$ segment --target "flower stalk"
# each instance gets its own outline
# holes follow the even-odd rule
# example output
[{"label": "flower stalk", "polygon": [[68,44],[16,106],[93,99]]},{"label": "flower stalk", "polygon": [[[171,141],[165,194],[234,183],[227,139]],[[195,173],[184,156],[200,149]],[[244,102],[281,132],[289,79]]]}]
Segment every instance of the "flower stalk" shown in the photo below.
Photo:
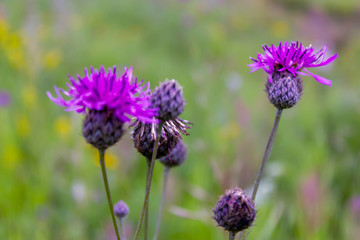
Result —
[{"label": "flower stalk", "polygon": [[237,233],[232,231],[229,231],[229,240],[234,240]]},{"label": "flower stalk", "polygon": [[271,132],[265,149],[263,157],[258,175],[255,181],[254,187],[252,195],[252,201],[256,202],[255,201],[256,196],[264,170],[270,155],[273,145],[277,130],[280,120],[282,112],[282,109],[277,109],[275,118]]},{"label": "flower stalk", "polygon": [[102,173],[102,175],[106,192],[107,197],[111,215],[114,228],[116,234],[117,240],[120,240],[120,237],[114,212],[113,207],[110,191],[109,189],[109,185],[107,177],[105,162],[104,158],[105,152],[104,150],[99,150],[99,156]]},{"label": "flower stalk", "polygon": [[160,227],[162,215],[164,205],[167,191],[168,177],[170,169],[170,167],[166,166],[164,168],[164,174],[163,191],[162,196],[161,203],[159,208],[157,221],[154,235],[153,240],[157,240]]},{"label": "flower stalk", "polygon": [[[147,205],[145,213],[144,228],[144,240],[148,240],[148,227],[149,211],[149,206]],[[149,171],[150,169],[151,164],[151,160],[147,158],[146,161],[147,166],[146,171],[146,184],[145,186],[149,185],[148,184]]]},{"label": "flower stalk", "polygon": [[[261,164],[259,172],[254,184],[254,187],[252,195],[252,201],[255,202],[255,200],[260,183],[264,170],[270,155],[273,145],[277,130],[280,120],[282,112],[282,109],[277,109],[276,114],[272,129],[266,146]],[[244,232],[243,230],[237,239],[241,239],[245,240],[247,236],[246,231],[245,229]]]},{"label": "flower stalk", "polygon": [[159,145],[159,140],[162,132],[163,122],[160,122],[156,133],[156,138],[150,166],[149,173],[147,180],[145,195],[143,207],[141,213],[138,224],[135,234],[135,238],[133,239],[137,240],[138,239],[141,227],[144,220],[145,213],[148,206],[152,180],[155,165],[156,157]]},{"label": "flower stalk", "polygon": [[125,219],[123,218],[120,219],[122,233],[123,239],[124,240],[126,240],[125,225]]}]

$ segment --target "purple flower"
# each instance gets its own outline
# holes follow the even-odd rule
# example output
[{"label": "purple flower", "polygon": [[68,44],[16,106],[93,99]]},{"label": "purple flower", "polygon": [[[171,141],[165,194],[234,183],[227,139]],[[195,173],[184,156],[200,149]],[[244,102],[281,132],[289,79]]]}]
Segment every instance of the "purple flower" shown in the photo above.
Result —
[{"label": "purple flower", "polygon": [[173,167],[181,165],[185,160],[187,156],[187,150],[186,146],[182,140],[180,139],[179,139],[176,144],[176,145],[167,156],[160,158],[159,161],[163,164],[168,167]]},{"label": "purple flower", "polygon": [[129,209],[128,205],[123,201],[121,200],[115,204],[114,208],[114,212],[117,217],[121,219],[122,218],[126,217],[129,213]]},{"label": "purple flower", "polygon": [[214,217],[219,226],[223,227],[225,230],[230,231],[236,233],[252,226],[254,221],[256,217],[256,212],[255,208],[254,203],[250,197],[240,188],[236,187],[237,188],[227,190],[224,195],[220,196],[215,209],[213,209]]},{"label": "purple flower", "polygon": [[159,109],[157,116],[157,118],[163,121],[175,120],[184,110],[185,102],[183,95],[183,90],[182,88],[175,79],[170,80],[166,79],[165,82],[161,83],[154,91],[151,95],[150,100],[153,106]]},{"label": "purple flower", "polygon": [[350,201],[350,207],[351,211],[355,218],[360,220],[360,195],[355,195],[357,196],[353,196]]},{"label": "purple flower", "polygon": [[337,58],[337,54],[336,54],[325,60],[326,46],[322,49],[317,52],[313,49],[311,45],[304,47],[303,44],[298,42],[285,42],[284,44],[280,43],[278,47],[273,45],[269,46],[263,44],[264,54],[257,54],[258,59],[250,58],[254,63],[247,65],[251,67],[251,72],[257,71],[258,69],[262,69],[269,74],[269,82],[272,82],[272,73],[276,71],[279,72],[287,71],[291,73],[294,77],[298,74],[301,75],[312,76],[317,81],[323,84],[331,86],[332,81],[322,77],[314,74],[308,71],[307,68],[324,66],[332,62]]},{"label": "purple flower", "polygon": [[9,105],[10,105],[11,101],[11,99],[10,94],[6,91],[0,91],[0,107],[5,107]]},{"label": "purple flower", "polygon": [[[74,111],[85,114],[86,109],[99,111],[104,110],[111,110],[117,118],[123,122],[130,122],[130,118],[131,116],[135,117],[141,121],[150,123],[155,115],[157,109],[149,108],[150,104],[149,100],[150,94],[150,84],[148,83],[142,85],[143,81],[138,82],[137,78],[133,78],[132,66],[128,70],[125,66],[125,72],[122,76],[118,77],[116,73],[116,67],[110,68],[107,73],[102,65],[99,70],[95,69],[91,66],[91,74],[85,67],[85,77],[78,76],[77,74],[76,79],[69,75],[70,83],[66,83],[69,88],[68,92],[55,86],[54,88],[58,98],[54,98],[48,91],[47,93],[48,97],[55,103],[63,107],[66,107],[65,111]],[[70,100],[64,100],[61,94],[71,98]]]}]

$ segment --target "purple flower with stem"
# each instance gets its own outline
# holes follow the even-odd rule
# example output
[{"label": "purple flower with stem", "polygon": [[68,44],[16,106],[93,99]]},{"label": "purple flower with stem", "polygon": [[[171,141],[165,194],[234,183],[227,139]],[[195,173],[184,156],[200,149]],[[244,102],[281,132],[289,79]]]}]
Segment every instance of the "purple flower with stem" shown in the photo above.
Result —
[{"label": "purple flower with stem", "polygon": [[[55,103],[63,107],[66,107],[65,111],[75,111],[86,115],[83,124],[83,134],[87,142],[91,144],[99,150],[99,156],[103,179],[113,223],[117,239],[120,240],[120,237],[115,218],[107,176],[104,157],[106,149],[116,143],[121,137],[123,133],[122,127],[125,122],[130,123],[130,117],[135,117],[140,121],[147,123],[154,123],[153,119],[157,112],[157,108],[150,108],[150,87],[149,83],[143,84],[143,80],[139,82],[133,77],[132,66],[128,70],[125,66],[125,73],[119,77],[116,72],[116,67],[110,68],[107,73],[102,65],[99,70],[92,68],[90,74],[85,67],[85,76],[76,75],[76,79],[69,75],[70,83],[66,83],[69,88],[68,92],[55,86],[56,98],[47,92],[48,97]],[[70,98],[66,101],[62,95]]]},{"label": "purple flower with stem", "polygon": [[[337,58],[337,53],[325,60],[326,50],[326,46],[322,49],[316,52],[311,45],[304,47],[302,43],[296,42],[286,42],[283,44],[280,42],[279,46],[273,46],[263,45],[264,54],[257,54],[257,59],[249,58],[254,62],[249,65],[252,72],[262,69],[268,74],[268,81],[266,81],[266,90],[269,100],[277,109],[275,119],[273,125],[264,153],[259,171],[255,181],[251,199],[255,202],[257,192],[265,167],[270,155],[283,109],[290,108],[296,105],[300,98],[303,90],[302,81],[299,75],[311,76],[317,81],[325,85],[331,86],[331,80],[325,78],[310,72],[308,68],[318,67],[326,65],[332,62]],[[243,231],[240,236],[243,240],[247,237]]]},{"label": "purple flower with stem", "polygon": [[269,82],[273,82],[272,73],[277,72],[289,71],[294,77],[299,74],[300,75],[311,76],[317,81],[322,84],[331,86],[332,82],[333,81],[312,73],[307,69],[310,68],[324,66],[332,62],[337,58],[337,54],[335,54],[326,60],[325,57],[327,48],[326,46],[317,52],[316,53],[314,49],[311,44],[307,47],[297,41],[298,42],[284,42],[283,45],[281,41],[279,46],[272,45],[270,46],[263,44],[264,54],[257,53],[257,59],[249,57],[254,63],[247,65],[251,67],[251,72],[258,71],[256,70],[262,69],[269,74]]},{"label": "purple flower with stem", "polygon": [[116,216],[117,216],[120,221],[120,223],[122,231],[123,236],[123,240],[126,239],[125,228],[125,222],[124,222],[126,217],[128,216],[129,212],[129,208],[127,204],[123,201],[121,200],[115,204],[114,208],[114,212]]},{"label": "purple flower with stem", "polygon": [[143,124],[140,122],[136,121],[131,125],[135,127],[132,135],[135,145],[139,152],[143,154],[147,159],[147,166],[146,183],[144,203],[135,233],[135,240],[139,239],[140,230],[144,221],[145,225],[145,234],[144,239],[147,239],[148,229],[148,212],[149,198],[156,159],[163,156],[168,155],[175,146],[182,133],[188,135],[186,130],[191,127],[186,124],[191,124],[190,122],[180,119],[179,116],[184,110],[185,102],[183,95],[183,89],[175,79],[169,80],[167,79],[157,87],[151,95],[150,99],[151,105],[158,110],[156,116],[158,122],[154,124]]}]

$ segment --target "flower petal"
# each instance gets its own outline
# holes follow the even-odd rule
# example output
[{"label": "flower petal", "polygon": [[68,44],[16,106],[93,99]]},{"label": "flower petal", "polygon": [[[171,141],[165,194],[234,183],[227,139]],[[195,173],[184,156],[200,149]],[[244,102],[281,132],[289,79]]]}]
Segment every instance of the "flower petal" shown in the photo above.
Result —
[{"label": "flower petal", "polygon": [[311,76],[317,81],[322,84],[330,86],[332,86],[332,81],[323,77],[322,77],[318,75],[316,75],[310,72],[306,69],[303,70],[307,73],[307,74]]}]

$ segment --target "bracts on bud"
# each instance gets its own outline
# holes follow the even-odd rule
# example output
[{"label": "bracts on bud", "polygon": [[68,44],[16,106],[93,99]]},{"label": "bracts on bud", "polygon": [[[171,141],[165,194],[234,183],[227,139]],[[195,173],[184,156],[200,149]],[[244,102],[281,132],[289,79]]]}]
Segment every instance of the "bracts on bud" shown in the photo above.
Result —
[{"label": "bracts on bud", "polygon": [[229,190],[228,189],[224,195],[220,196],[215,209],[213,209],[214,214],[214,218],[219,226],[223,227],[227,231],[236,233],[240,231],[244,230],[250,227],[253,223],[256,217],[256,211],[253,203],[250,197],[246,195],[244,191],[237,187]]},{"label": "bracts on bud", "polygon": [[[156,138],[156,130],[157,124],[154,123],[152,124],[143,123],[137,120],[130,126],[135,126],[131,134],[134,144],[135,148],[144,156],[149,160],[151,160],[155,142]],[[169,155],[171,151],[176,145],[179,139],[181,139],[180,133],[177,132],[170,128],[165,125],[163,125],[159,142],[159,146],[157,152],[156,159]]]},{"label": "bracts on bud", "polygon": [[120,139],[123,134],[123,122],[116,117],[113,112],[105,109],[100,111],[94,110],[89,110],[87,113],[85,118],[83,122],[83,127],[82,129],[83,135],[88,143],[100,150],[103,151],[114,144]]},{"label": "bracts on bud", "polygon": [[151,95],[150,100],[152,108],[158,109],[156,117],[158,119],[151,124],[145,123],[135,120],[129,127],[134,127],[131,135],[134,142],[134,145],[140,153],[148,159],[151,159],[156,137],[156,129],[158,125],[157,121],[161,121],[163,125],[159,142],[159,147],[157,152],[156,159],[167,156],[176,145],[179,139],[181,139],[181,134],[188,135],[187,129],[191,128],[191,122],[178,118],[179,115],[184,111],[185,101],[183,97],[182,87],[178,84],[176,80],[172,79],[173,80],[167,80],[159,85]]},{"label": "bracts on bud", "polygon": [[149,160],[151,159],[156,137],[156,128],[160,125],[159,121],[162,123],[161,136],[160,135],[159,146],[156,157],[158,159],[169,155],[171,151],[176,145],[179,139],[181,139],[181,134],[188,135],[187,131],[190,127],[191,122],[178,118],[179,115],[183,112],[185,104],[182,88],[175,79],[167,80],[159,85],[150,96],[151,107],[157,110],[156,118],[152,124],[143,123],[136,119],[129,127],[134,127],[131,135],[135,146],[139,152]]},{"label": "bracts on bud", "polygon": [[299,75],[294,75],[288,71],[284,71],[280,72],[276,71],[272,73],[272,81],[266,81],[266,90],[268,98],[273,105],[277,108],[281,110],[282,109],[290,108],[296,105],[300,99],[303,91],[302,80]]}]

